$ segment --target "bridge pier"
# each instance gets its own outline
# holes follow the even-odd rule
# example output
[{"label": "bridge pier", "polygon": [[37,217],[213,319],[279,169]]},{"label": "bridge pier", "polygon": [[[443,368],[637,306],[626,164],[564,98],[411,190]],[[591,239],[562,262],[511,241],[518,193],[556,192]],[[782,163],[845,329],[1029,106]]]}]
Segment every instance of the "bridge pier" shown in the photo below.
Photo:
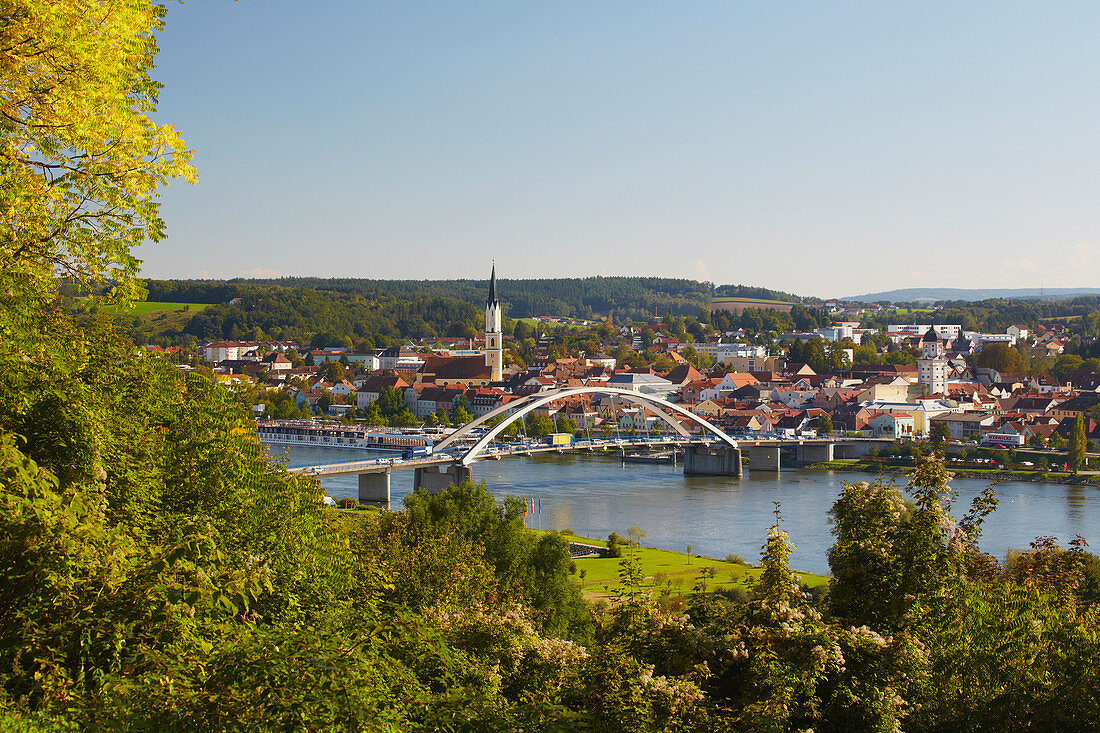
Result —
[{"label": "bridge pier", "polygon": [[701,475],[742,476],[741,450],[724,445],[715,447],[691,445],[684,448],[683,464],[685,475]]},{"label": "bridge pier", "polygon": [[472,473],[469,467],[456,462],[449,464],[416,468],[414,478],[414,490],[423,488],[432,494],[438,494],[453,485],[471,479]]},{"label": "bridge pier", "polygon": [[[842,459],[853,459],[867,456],[872,448],[879,444],[872,441],[849,441],[835,444],[835,458]],[[883,445],[887,444],[883,441]]]},{"label": "bridge pier", "polygon": [[770,471],[779,472],[780,468],[780,450],[778,446],[749,446],[749,466],[751,471]]},{"label": "bridge pier", "polygon": [[377,502],[390,503],[390,471],[375,473],[362,473],[358,475],[358,502]]},{"label": "bridge pier", "polygon": [[800,463],[820,463],[832,461],[834,457],[834,443],[811,443],[797,446],[796,453],[796,460]]}]

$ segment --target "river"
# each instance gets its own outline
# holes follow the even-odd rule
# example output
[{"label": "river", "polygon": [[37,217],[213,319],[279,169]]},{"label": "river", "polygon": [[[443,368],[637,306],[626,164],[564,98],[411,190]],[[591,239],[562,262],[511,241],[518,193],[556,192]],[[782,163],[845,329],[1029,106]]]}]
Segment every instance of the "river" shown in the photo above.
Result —
[{"label": "river", "polygon": [[[541,512],[529,517],[528,526],[557,529],[569,528],[581,536],[604,538],[613,530],[625,536],[628,527],[637,526],[646,533],[645,545],[684,552],[689,544],[697,554],[721,559],[734,552],[755,563],[773,520],[774,502],[780,502],[784,526],[795,545],[790,565],[804,572],[827,574],[826,554],[833,540],[828,512],[846,481],[870,480],[871,474],[784,469],[779,473],[746,473],[745,477],[685,477],[680,466],[627,463],[588,454],[568,455],[548,454],[478,462],[473,467],[474,481],[484,481],[494,496],[536,497],[536,511],[541,498]],[[1006,481],[998,485],[999,508],[984,524],[982,549],[1001,559],[1008,548],[1025,548],[1038,535],[1056,536],[1063,545],[1078,534],[1090,542],[1100,543],[1100,488]],[[368,451],[293,446],[287,449],[289,467],[341,462],[374,455]],[[960,494],[952,514],[960,516],[989,481],[980,479],[956,479],[951,484]],[[357,497],[357,476],[322,478],[321,484],[333,498]],[[406,494],[412,489],[413,470],[393,472],[391,479],[392,508],[399,509]]]}]

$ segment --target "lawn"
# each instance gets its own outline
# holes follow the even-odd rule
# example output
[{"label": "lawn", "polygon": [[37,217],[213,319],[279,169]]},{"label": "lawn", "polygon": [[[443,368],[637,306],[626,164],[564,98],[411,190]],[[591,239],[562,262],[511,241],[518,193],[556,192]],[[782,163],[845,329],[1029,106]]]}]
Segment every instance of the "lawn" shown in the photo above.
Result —
[{"label": "lawn", "polygon": [[191,313],[197,313],[210,306],[210,304],[141,301],[133,304],[132,308],[121,308],[110,305],[100,305],[101,311],[113,313],[123,313],[129,315],[140,316],[163,311],[187,311]]},{"label": "lawn", "polygon": [[[747,579],[759,577],[761,570],[747,565],[642,546],[639,550],[647,590],[653,595],[666,591],[671,595],[687,594],[700,579],[702,572],[707,569],[706,587],[710,589],[740,586],[745,587]],[[576,559],[577,574],[573,577],[583,584],[583,595],[590,601],[615,599],[621,587],[618,575],[620,558],[593,558]],[[829,581],[828,577],[802,573],[801,582],[812,587],[826,585]],[[569,541],[606,547],[606,541],[563,535]],[[582,582],[579,576],[582,570],[586,573]],[[630,550],[624,547],[624,555]]]}]

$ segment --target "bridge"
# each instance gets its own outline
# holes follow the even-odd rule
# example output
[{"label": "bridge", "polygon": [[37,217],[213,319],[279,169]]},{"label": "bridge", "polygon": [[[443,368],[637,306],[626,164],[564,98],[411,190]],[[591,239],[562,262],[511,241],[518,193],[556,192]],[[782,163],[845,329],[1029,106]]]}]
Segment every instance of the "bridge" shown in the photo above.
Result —
[{"label": "bridge", "polygon": [[[589,386],[564,388],[532,394],[496,409],[463,426],[435,445],[430,455],[402,458],[383,458],[292,468],[291,472],[318,477],[359,475],[359,501],[389,502],[390,496],[390,474],[396,470],[415,470],[414,486],[436,493],[471,477],[470,465],[481,460],[552,452],[617,450],[670,447],[683,449],[685,475],[742,476],[742,448],[747,449],[751,470],[779,471],[781,447],[795,447],[797,461],[808,463],[828,461],[836,457],[856,457],[867,454],[872,446],[889,444],[892,440],[859,438],[773,438],[758,436],[735,439],[705,419],[678,405],[653,395],[616,388]],[[493,444],[493,440],[512,423],[540,407],[562,399],[583,394],[612,395],[649,410],[672,429],[669,435],[582,439],[568,445],[554,445],[529,441]],[[706,433],[694,434],[684,427],[675,415],[681,415]],[[464,441],[477,437],[468,448]]]}]

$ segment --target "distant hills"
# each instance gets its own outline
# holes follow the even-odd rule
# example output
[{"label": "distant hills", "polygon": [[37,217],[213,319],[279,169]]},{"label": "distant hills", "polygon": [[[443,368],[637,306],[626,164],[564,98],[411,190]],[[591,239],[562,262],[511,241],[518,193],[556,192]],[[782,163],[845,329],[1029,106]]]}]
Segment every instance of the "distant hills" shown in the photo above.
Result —
[{"label": "distant hills", "polygon": [[1013,289],[981,288],[907,288],[839,298],[844,301],[876,302],[885,301],[896,303],[950,301],[978,301],[990,299],[1026,299],[1063,300],[1083,295],[1100,295],[1100,288],[1025,288]]}]

